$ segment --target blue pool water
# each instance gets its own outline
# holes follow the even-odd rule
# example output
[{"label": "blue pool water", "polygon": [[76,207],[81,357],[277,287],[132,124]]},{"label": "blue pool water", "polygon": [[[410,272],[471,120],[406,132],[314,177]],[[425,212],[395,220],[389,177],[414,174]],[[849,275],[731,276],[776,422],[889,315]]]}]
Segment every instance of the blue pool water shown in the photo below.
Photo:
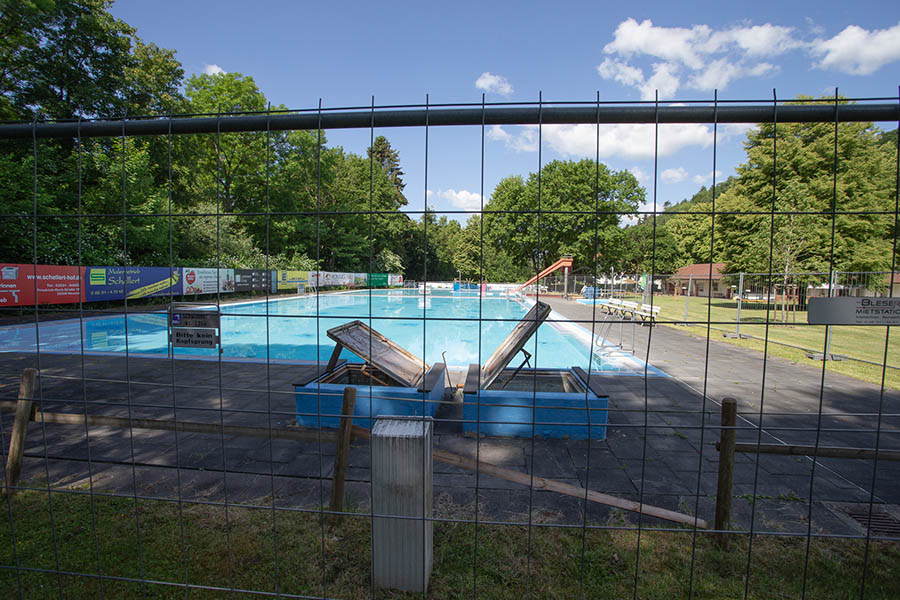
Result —
[{"label": "blue pool water", "polygon": [[[355,319],[361,320],[430,364],[441,361],[445,351],[448,365],[466,366],[471,363],[484,363],[527,311],[528,305],[516,299],[429,295],[427,300],[420,295],[397,290],[370,293],[366,291],[269,300],[223,305],[221,318],[223,357],[278,360],[328,360],[335,344],[325,335],[328,329]],[[40,352],[82,352],[105,352],[158,355],[168,355],[166,313],[144,313],[127,315],[127,337],[125,316],[119,315],[45,322],[39,325]],[[590,358],[590,332],[554,313],[551,318],[561,321],[544,323],[533,338],[526,345],[527,350],[536,355],[537,366],[547,368],[581,367],[627,374],[644,374],[644,362],[625,354]],[[0,328],[0,348],[7,351],[35,351],[35,325]],[[215,356],[216,350],[176,348],[176,356]],[[341,356],[350,360],[360,360],[345,350]],[[522,354],[512,361],[517,367]],[[651,374],[662,374],[649,366]]]}]

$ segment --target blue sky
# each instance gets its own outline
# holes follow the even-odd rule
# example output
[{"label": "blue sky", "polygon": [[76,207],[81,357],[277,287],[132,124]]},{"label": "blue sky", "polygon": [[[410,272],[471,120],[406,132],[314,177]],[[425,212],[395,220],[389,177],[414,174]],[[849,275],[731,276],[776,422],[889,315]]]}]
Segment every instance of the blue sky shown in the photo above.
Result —
[{"label": "blue sky", "polygon": [[[219,70],[252,76],[271,103],[297,108],[348,106],[378,105],[423,103],[427,93],[431,103],[480,102],[484,92],[487,102],[553,100],[593,100],[599,90],[601,100],[647,100],[658,91],[662,101],[711,99],[715,89],[724,100],[769,100],[775,87],[780,98],[839,93],[852,97],[897,97],[900,80],[900,11],[890,2],[650,2],[638,3],[576,2],[555,4],[543,2],[234,2],[118,0],[110,11],[136,28],[143,39],[175,50],[188,75]],[[438,210],[478,209],[482,192],[481,127],[430,128],[425,172],[425,133],[423,128],[379,130],[400,152],[410,210],[423,210],[425,199]],[[672,125],[660,128],[656,202],[678,202],[711,181],[713,166],[712,126]],[[526,175],[539,169],[536,128],[505,127],[486,130],[483,182],[485,202],[499,179],[512,174]],[[602,126],[600,133],[601,161],[613,169],[630,169],[647,189],[648,202],[653,201],[653,134],[651,126]],[[541,160],[593,158],[598,134],[594,126],[545,127],[541,132]],[[742,147],[746,126],[719,126],[717,133],[717,181],[726,178],[744,158]],[[369,142],[369,131],[328,131],[328,143],[363,155]]]}]

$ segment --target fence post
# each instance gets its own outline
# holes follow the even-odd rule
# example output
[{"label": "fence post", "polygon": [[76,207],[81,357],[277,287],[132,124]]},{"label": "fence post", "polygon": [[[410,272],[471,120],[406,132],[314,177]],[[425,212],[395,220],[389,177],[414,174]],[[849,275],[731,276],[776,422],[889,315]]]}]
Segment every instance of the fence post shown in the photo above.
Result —
[{"label": "fence post", "polygon": [[736,402],[735,398],[724,398],[721,407],[721,421],[719,453],[718,477],[716,499],[715,528],[718,532],[716,536],[721,549],[728,549],[728,535],[722,531],[729,527],[731,518],[731,507],[733,492],[734,455],[735,450]]},{"label": "fence post", "polygon": [[340,512],[343,508],[344,486],[347,465],[349,461],[349,447],[352,437],[352,426],[356,395],[356,388],[348,385],[344,389],[339,429],[338,429],[333,472],[333,481],[329,509],[334,512]]},{"label": "fence post", "polygon": [[28,424],[34,417],[37,407],[33,400],[34,390],[37,370],[33,368],[24,369],[20,386],[13,427],[11,432],[6,469],[6,494],[12,496],[19,481],[21,471],[21,467]]},{"label": "fence post", "polygon": [[684,321],[684,325],[688,325],[688,318],[689,302],[691,294],[692,282],[692,274],[689,275],[689,280],[686,292],[685,300]]}]

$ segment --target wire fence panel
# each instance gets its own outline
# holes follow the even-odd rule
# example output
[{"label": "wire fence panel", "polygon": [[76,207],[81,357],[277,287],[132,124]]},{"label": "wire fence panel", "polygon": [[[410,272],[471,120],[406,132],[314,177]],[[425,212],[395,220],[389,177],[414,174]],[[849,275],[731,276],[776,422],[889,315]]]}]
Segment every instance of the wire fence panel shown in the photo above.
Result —
[{"label": "wire fence panel", "polygon": [[[891,598],[900,572],[900,348],[892,327],[899,323],[900,149],[872,122],[897,130],[900,98],[690,103],[686,104],[593,102],[352,107],[0,124],[0,152],[9,184],[0,199],[0,391],[4,518],[0,531],[0,581],[11,597],[396,597],[395,589],[426,597],[730,597]],[[660,204],[660,147],[677,124],[703,127],[710,137],[711,186],[684,203]],[[441,131],[471,136],[470,162],[479,166],[478,194],[457,197],[459,210],[435,211],[430,200],[429,171],[452,167]],[[601,137],[626,124],[652,149],[654,170],[645,181],[601,164]],[[537,150],[532,174],[498,178],[485,142],[505,134]],[[728,181],[716,181],[722,126],[750,123],[746,161]],[[387,138],[399,129],[421,136],[424,189],[405,187],[400,158]],[[593,143],[584,160],[547,160],[548,137],[560,127],[578,127]],[[810,306],[834,306],[842,297],[859,303],[839,321],[810,324]],[[355,130],[367,151],[357,155],[327,140]]]}]

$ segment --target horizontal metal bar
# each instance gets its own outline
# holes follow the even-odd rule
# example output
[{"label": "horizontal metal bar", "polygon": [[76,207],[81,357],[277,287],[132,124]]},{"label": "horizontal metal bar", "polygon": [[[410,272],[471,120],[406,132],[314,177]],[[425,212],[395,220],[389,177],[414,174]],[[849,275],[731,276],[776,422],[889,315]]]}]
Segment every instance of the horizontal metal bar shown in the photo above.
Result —
[{"label": "horizontal metal bar", "polygon": [[[0,139],[57,138],[130,136],[151,135],[250,132],[298,130],[404,127],[484,125],[591,124],[651,124],[657,122],[657,107],[651,104],[628,106],[547,106],[427,109],[393,110],[359,110],[338,112],[273,114],[114,120],[18,123],[0,125]],[[823,104],[806,105],[788,104],[777,106],[778,122],[823,122],[900,121],[900,105],[895,103],[851,104]],[[772,104],[748,105],[709,105],[696,106],[658,106],[658,122],[663,124],[686,123],[756,123],[773,121],[776,109]]]}]

